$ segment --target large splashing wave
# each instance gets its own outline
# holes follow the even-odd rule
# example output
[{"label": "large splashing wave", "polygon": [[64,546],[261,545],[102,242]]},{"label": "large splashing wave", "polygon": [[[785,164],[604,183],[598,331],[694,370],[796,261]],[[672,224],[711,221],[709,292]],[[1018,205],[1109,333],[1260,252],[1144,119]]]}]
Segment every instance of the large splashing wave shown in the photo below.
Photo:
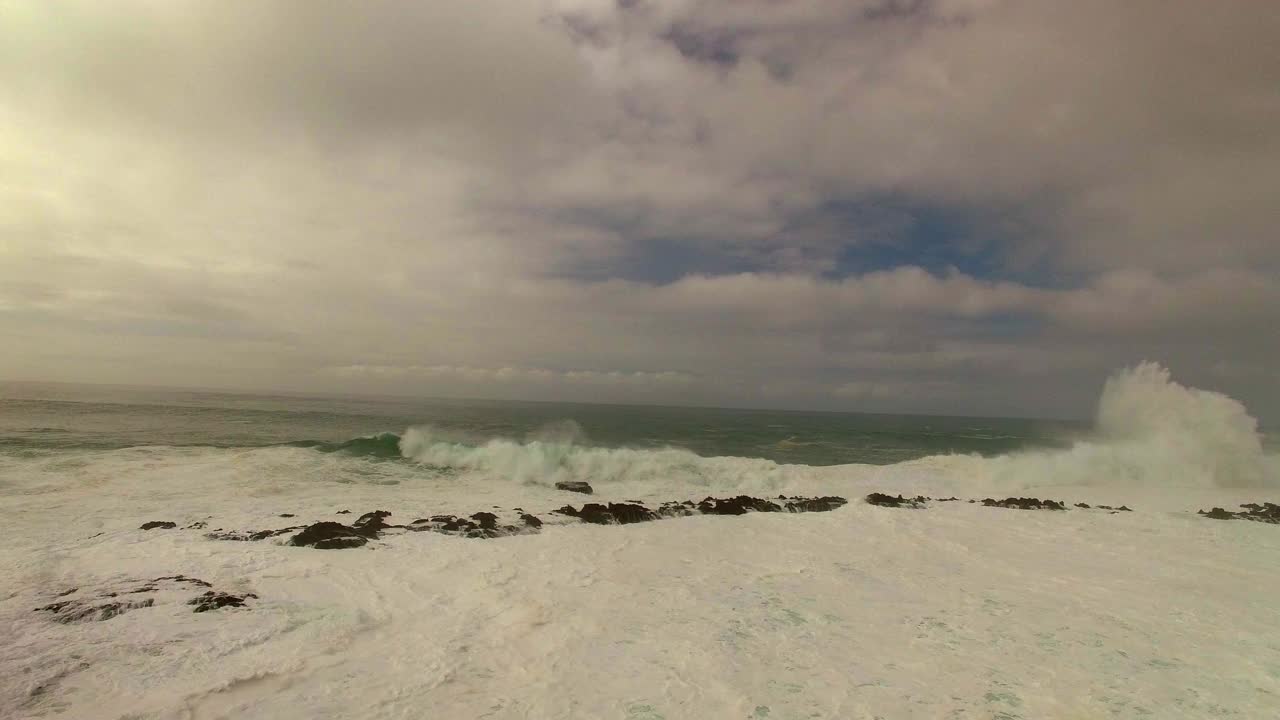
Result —
[{"label": "large splashing wave", "polygon": [[[931,456],[880,469],[861,464],[825,468],[820,472],[825,479],[872,477],[898,483],[928,483],[932,481],[976,491],[1059,486],[1176,487],[1205,489],[1280,486],[1280,458],[1266,453],[1257,423],[1241,402],[1220,393],[1187,387],[1173,381],[1168,370],[1155,363],[1144,363],[1113,374],[1101,390],[1093,431],[1062,449],[1025,451],[987,458],[974,455]],[[682,448],[637,449],[590,446],[577,423],[561,420],[523,439],[469,437],[430,426],[411,427],[399,435],[388,433],[336,443],[295,443],[322,451],[376,458],[401,458],[430,467],[448,468],[476,476],[528,485],[550,486],[560,481],[581,480],[594,483],[681,484],[710,487],[768,489],[782,487],[803,469],[759,458],[703,457]]]},{"label": "large splashing wave", "polygon": [[1242,403],[1223,394],[1184,386],[1172,380],[1169,371],[1157,363],[1146,362],[1113,374],[1105,384],[1098,404],[1093,433],[1060,450],[1022,452],[986,459],[972,457],[932,458],[908,464],[931,464],[940,475],[963,476],[977,485],[998,489],[1030,488],[1048,486],[1106,486],[1148,488],[1239,488],[1280,486],[1280,459],[1265,452],[1258,425]]}]

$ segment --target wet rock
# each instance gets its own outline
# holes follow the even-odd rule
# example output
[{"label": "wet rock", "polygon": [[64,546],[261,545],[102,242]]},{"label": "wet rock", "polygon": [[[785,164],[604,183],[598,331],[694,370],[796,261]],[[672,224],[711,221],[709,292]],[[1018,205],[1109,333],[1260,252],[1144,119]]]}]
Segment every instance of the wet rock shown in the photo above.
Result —
[{"label": "wet rock", "polygon": [[241,595],[233,595],[225,592],[209,591],[188,601],[187,604],[194,606],[193,613],[200,613],[227,607],[244,607],[247,599],[257,599],[256,594],[248,593]]},{"label": "wet rock", "polygon": [[408,525],[406,529],[417,532],[428,531],[471,538],[492,538],[537,532],[543,523],[537,518],[527,513],[521,516],[525,523],[520,526],[499,524],[497,515],[487,512],[479,512],[472,515],[469,519],[451,515],[437,515],[427,519],[419,519]]},{"label": "wet rock", "polygon": [[[49,613],[53,621],[64,624],[105,621],[134,610],[152,607],[165,603],[185,602],[196,607],[196,613],[227,606],[242,606],[246,598],[257,597],[251,594],[234,594],[217,591],[207,581],[182,575],[175,575],[146,580],[117,581],[94,592],[88,592],[81,588],[73,588],[58,594],[59,601],[36,608],[36,612]],[[201,594],[188,600],[191,592],[200,592],[194,588],[210,588]]]},{"label": "wet rock", "polygon": [[356,531],[371,538],[376,538],[378,533],[393,526],[391,526],[383,521],[392,514],[388,511],[382,510],[377,510],[362,515],[351,525]]},{"label": "wet rock", "polygon": [[67,624],[108,620],[132,610],[154,606],[155,602],[151,597],[132,601],[113,601],[105,603],[99,603],[73,600],[63,601],[37,608],[36,612],[48,612],[53,614],[53,620],[58,623]]},{"label": "wet rock", "polygon": [[808,498],[796,497],[787,499],[783,509],[788,512],[827,512],[846,505],[848,501],[844,498],[835,496],[824,496],[826,497]]},{"label": "wet rock", "polygon": [[1003,500],[996,500],[988,497],[982,501],[983,505],[989,507],[997,507],[1013,509],[1038,510],[1066,510],[1065,504],[1059,501],[1047,500],[1042,500],[1035,498],[1015,498],[1011,497]]},{"label": "wet rock", "polygon": [[291,518],[295,517],[295,514],[289,513],[281,513],[278,517],[285,518]]},{"label": "wet rock", "polygon": [[609,503],[605,505],[594,503],[584,504],[581,510],[574,511],[572,507],[566,506],[566,509],[573,512],[562,512],[575,517],[584,522],[594,524],[630,524],[655,520],[659,516],[651,510],[642,505],[631,503]]},{"label": "wet rock", "polygon": [[351,510],[340,510],[342,511],[337,511],[336,515],[337,514],[341,515],[346,514],[351,514]]},{"label": "wet rock", "polygon": [[582,481],[562,481],[555,484],[556,489],[564,491],[586,494],[593,494],[593,488],[589,483]]},{"label": "wet rock", "polygon": [[165,529],[171,529],[176,528],[176,523],[167,521],[150,521],[140,526],[140,530]]},{"label": "wet rock", "polygon": [[318,549],[346,549],[359,547],[365,545],[370,538],[364,532],[340,523],[326,521],[313,524],[304,529],[289,540],[290,545],[302,547],[312,547]]},{"label": "wet rock", "polygon": [[207,527],[207,523],[203,521],[197,521],[185,527],[184,529],[197,529],[195,530],[204,529]]},{"label": "wet rock", "polygon": [[1268,502],[1260,504],[1252,503],[1240,505],[1247,511],[1237,514],[1249,520],[1274,524],[1280,524],[1280,505]]},{"label": "wet rock", "polygon": [[921,508],[928,499],[922,496],[914,498],[905,498],[901,495],[893,496],[877,492],[869,494],[865,497],[865,501],[869,504],[885,507],[902,508]]},{"label": "wet rock", "polygon": [[213,586],[211,584],[201,579],[188,577],[184,575],[176,575],[174,576],[167,576],[154,579],[152,582],[163,582],[167,581],[187,583],[208,588]]},{"label": "wet rock", "polygon": [[1076,502],[1075,507],[1085,509],[1090,509],[1091,506],[1085,503],[1077,503]]},{"label": "wet rock", "polygon": [[708,497],[698,503],[697,509],[700,513],[710,515],[741,515],[750,512],[781,512],[781,507],[771,501],[743,495],[737,497],[721,499]]},{"label": "wet rock", "polygon": [[1244,510],[1237,512],[1231,512],[1219,507],[1214,507],[1208,512],[1201,510],[1197,513],[1207,518],[1227,520],[1239,519],[1272,524],[1280,524],[1280,505],[1268,503],[1248,503],[1240,505]]},{"label": "wet rock", "polygon": [[303,529],[306,526],[292,526],[284,528],[256,531],[215,531],[206,533],[205,537],[209,539],[233,541],[259,541]]},{"label": "wet rock", "polygon": [[496,529],[498,517],[494,514],[489,512],[479,512],[470,516],[472,520],[476,522],[481,528],[489,530]]}]

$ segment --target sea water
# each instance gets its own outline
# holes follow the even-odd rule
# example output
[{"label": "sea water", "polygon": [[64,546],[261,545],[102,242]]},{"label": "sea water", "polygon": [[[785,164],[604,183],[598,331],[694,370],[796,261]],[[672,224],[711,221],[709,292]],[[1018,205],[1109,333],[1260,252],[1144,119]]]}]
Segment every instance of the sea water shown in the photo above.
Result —
[{"label": "sea water", "polygon": [[[243,395],[100,387],[19,385],[0,386],[0,503],[6,528],[0,554],[0,717],[133,718],[1136,718],[1273,717],[1280,695],[1280,525],[1201,518],[1196,509],[1280,500],[1280,462],[1242,403],[1177,384],[1157,365],[1121,371],[1104,388],[1092,423],[539,403]],[[478,540],[422,532],[389,536],[353,550],[322,551],[285,545],[288,536],[257,542],[217,541],[191,525],[255,531],[387,509],[395,521],[516,506],[539,515],[584,499],[555,489],[561,480],[590,481],[597,501],[657,502],[729,495],[841,495],[851,504],[830,513],[690,517],[628,526],[549,525],[537,534]],[[180,575],[200,579],[223,591],[256,595],[242,607],[195,614],[177,590],[158,592],[155,604],[100,621],[59,623],[38,609],[65,597],[127,593],[142,580]],[[903,511],[860,502],[871,491],[971,498],[1018,495],[1134,507],[1133,513],[1020,511],[959,502]],[[174,530],[139,530],[152,520],[175,522]]]}]

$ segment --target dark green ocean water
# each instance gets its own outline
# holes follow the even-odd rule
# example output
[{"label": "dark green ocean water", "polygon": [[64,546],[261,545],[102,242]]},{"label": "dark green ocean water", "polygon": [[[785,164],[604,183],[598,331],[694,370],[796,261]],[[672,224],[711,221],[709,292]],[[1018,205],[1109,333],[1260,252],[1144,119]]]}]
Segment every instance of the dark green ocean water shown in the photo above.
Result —
[{"label": "dark green ocean water", "polygon": [[[705,456],[758,457],[791,464],[828,465],[851,463],[887,464],[935,454],[972,453],[991,456],[1028,448],[1063,447],[1085,430],[1084,424],[1037,420],[729,409],[438,399],[356,398],[262,395],[97,386],[0,383],[0,453],[86,449],[110,449],[145,445],[242,447],[294,444],[330,451],[389,457],[397,456],[396,437],[408,427],[427,425],[470,444],[497,438],[521,440],[552,437],[595,446],[641,448],[677,447]],[[374,441],[348,441],[382,433],[392,433]]]}]

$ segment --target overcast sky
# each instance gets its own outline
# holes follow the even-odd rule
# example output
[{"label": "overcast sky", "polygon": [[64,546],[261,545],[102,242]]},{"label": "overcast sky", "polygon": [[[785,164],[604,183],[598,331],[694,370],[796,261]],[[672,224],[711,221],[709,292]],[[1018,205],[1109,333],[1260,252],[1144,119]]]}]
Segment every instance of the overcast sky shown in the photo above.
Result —
[{"label": "overcast sky", "polygon": [[0,0],[0,378],[256,389],[1084,417],[1109,371],[1146,359],[1164,362],[1182,382],[1232,393],[1268,423],[1280,418],[1280,3],[1263,0],[530,0],[331,1]]}]

